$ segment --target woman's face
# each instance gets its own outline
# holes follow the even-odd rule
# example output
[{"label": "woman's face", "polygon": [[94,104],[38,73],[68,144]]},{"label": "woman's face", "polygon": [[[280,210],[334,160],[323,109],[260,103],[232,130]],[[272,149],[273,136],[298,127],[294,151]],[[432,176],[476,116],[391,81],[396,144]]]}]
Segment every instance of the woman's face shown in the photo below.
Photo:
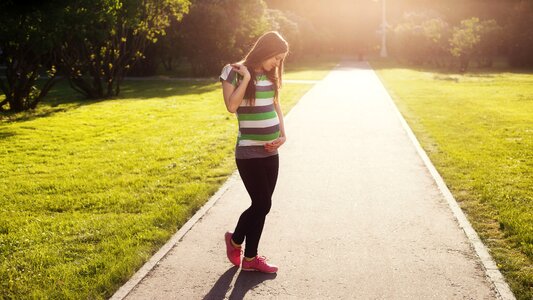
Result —
[{"label": "woman's face", "polygon": [[279,67],[282,60],[284,60],[287,54],[288,53],[280,53],[282,54],[278,54],[266,60],[262,63],[262,67],[266,72],[270,71],[274,68]]}]

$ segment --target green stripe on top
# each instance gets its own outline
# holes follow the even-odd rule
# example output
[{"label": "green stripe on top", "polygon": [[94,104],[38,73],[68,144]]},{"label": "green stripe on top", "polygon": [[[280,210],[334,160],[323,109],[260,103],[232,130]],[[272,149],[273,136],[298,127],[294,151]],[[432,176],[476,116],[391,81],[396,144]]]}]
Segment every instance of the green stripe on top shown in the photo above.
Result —
[{"label": "green stripe on top", "polygon": [[242,134],[239,138],[239,140],[249,140],[264,141],[268,141],[278,139],[280,132],[278,131],[271,134]]},{"label": "green stripe on top", "polygon": [[271,91],[257,91],[256,94],[256,99],[264,99],[273,98],[275,96],[275,92],[273,90]]},{"label": "green stripe on top", "polygon": [[267,76],[264,74],[260,74],[262,75],[256,75],[256,79],[257,81],[268,80]]},{"label": "green stripe on top", "polygon": [[265,120],[274,118],[277,116],[275,111],[272,111],[268,112],[252,114],[238,114],[238,120],[241,121],[246,121],[251,120],[249,121],[258,120]]}]

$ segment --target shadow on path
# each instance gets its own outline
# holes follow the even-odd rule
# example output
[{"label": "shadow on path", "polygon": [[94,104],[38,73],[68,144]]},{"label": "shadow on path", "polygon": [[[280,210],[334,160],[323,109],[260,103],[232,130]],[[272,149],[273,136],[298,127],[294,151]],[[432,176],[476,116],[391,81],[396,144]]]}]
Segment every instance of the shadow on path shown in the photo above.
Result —
[{"label": "shadow on path", "polygon": [[[238,275],[231,293],[229,297],[232,300],[243,299],[247,292],[266,280],[271,280],[276,278],[277,274],[268,274],[257,272],[241,272]],[[217,281],[206,296],[204,296],[203,300],[214,300],[225,299],[225,296],[231,287],[230,286],[234,276],[240,268],[236,267],[232,267],[225,272]]]}]

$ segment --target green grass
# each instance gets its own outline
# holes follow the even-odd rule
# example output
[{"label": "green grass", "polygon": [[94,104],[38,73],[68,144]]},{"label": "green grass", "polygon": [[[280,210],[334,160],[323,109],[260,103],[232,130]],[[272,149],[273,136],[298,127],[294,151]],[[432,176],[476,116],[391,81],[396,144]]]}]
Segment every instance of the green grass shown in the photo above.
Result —
[{"label": "green grass", "polygon": [[390,63],[377,61],[372,64],[419,140],[483,241],[487,246],[518,299],[532,299],[533,295],[533,106],[533,74],[513,72],[492,72],[487,70],[461,74],[403,67]]},{"label": "green grass", "polygon": [[[65,298],[98,299],[107,298],[137,270],[219,187],[234,170],[233,150],[236,138],[236,118],[225,110],[219,83],[171,81],[128,81],[123,86],[120,98],[104,101],[85,101],[70,90],[65,82],[58,84],[36,111],[4,115],[0,121],[0,188],[2,192],[0,200],[0,298]],[[312,85],[286,83],[281,91],[283,109],[286,113]]]}]

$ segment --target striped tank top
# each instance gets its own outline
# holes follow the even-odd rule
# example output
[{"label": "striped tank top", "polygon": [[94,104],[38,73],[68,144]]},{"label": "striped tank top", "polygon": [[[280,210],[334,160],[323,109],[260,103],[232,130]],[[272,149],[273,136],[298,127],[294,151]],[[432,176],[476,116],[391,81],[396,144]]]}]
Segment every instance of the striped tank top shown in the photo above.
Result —
[{"label": "striped tank top", "polygon": [[[239,126],[239,130],[235,153],[235,157],[239,159],[262,158],[278,154],[278,151],[271,152],[267,152],[264,147],[265,143],[272,142],[280,136],[278,116],[274,107],[274,94],[275,96],[274,84],[267,78],[265,74],[256,74],[256,85],[255,104],[251,107],[245,98],[238,108],[236,113]],[[223,69],[219,79],[229,82],[236,87],[240,84],[240,75],[234,71],[230,65],[226,65]]]}]

